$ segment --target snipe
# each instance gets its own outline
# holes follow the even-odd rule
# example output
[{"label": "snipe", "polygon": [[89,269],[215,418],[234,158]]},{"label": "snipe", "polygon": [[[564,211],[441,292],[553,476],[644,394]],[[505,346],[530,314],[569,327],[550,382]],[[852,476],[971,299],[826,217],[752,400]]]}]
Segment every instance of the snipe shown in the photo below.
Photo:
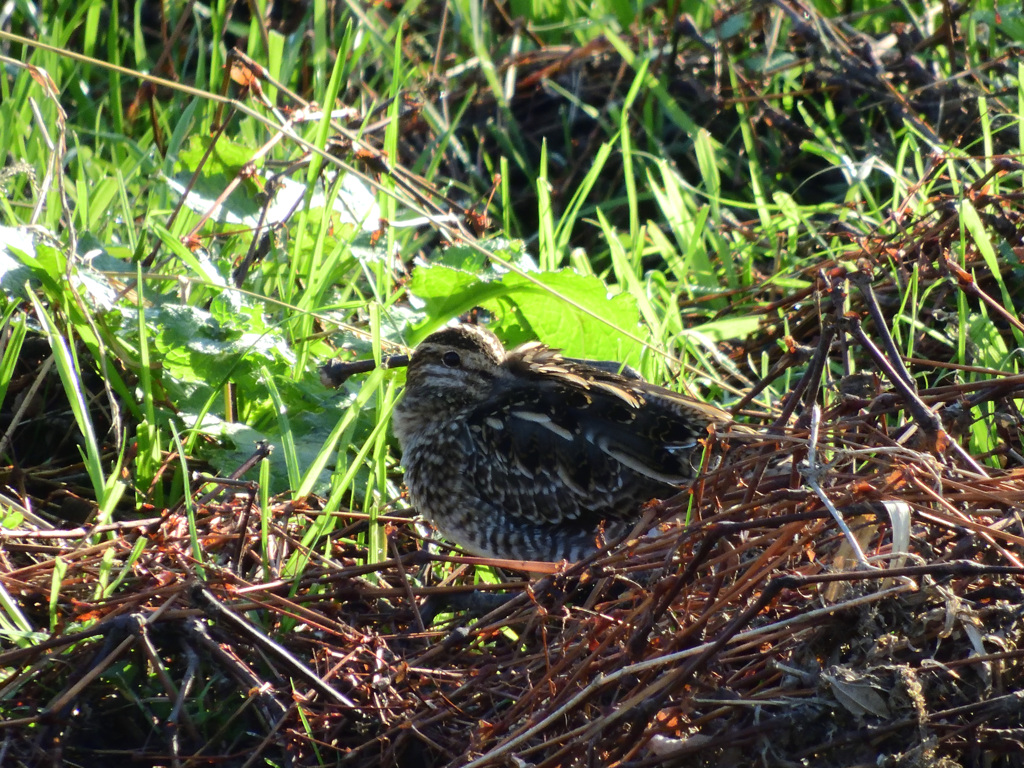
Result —
[{"label": "snipe", "polygon": [[405,477],[414,507],[433,522],[443,535],[474,554],[511,559],[556,561],[579,559],[595,549],[602,529],[607,539],[621,535],[639,520],[641,505],[654,498],[667,498],[694,477],[701,455],[698,441],[710,423],[729,423],[730,414],[649,383],[615,363],[573,359],[534,341],[507,352],[494,334],[482,327],[465,324],[445,328],[427,337],[410,356],[406,392],[394,411],[393,428],[402,446]]}]

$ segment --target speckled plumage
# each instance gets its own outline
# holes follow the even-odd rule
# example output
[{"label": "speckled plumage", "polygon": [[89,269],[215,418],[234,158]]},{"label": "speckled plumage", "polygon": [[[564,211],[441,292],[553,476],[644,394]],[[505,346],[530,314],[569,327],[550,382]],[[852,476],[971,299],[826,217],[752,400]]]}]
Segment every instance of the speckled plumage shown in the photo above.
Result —
[{"label": "speckled plumage", "polygon": [[402,447],[406,481],[414,507],[433,522],[443,535],[473,553],[510,559],[541,560],[579,559],[595,549],[602,522],[606,538],[619,536],[637,522],[642,503],[672,495],[693,477],[700,457],[698,442],[708,424],[729,422],[728,413],[646,382],[629,369],[620,374],[618,364],[573,359],[533,341],[507,353],[493,333],[474,325],[457,325],[433,333],[416,348],[409,363],[406,392],[394,412],[393,427]]}]

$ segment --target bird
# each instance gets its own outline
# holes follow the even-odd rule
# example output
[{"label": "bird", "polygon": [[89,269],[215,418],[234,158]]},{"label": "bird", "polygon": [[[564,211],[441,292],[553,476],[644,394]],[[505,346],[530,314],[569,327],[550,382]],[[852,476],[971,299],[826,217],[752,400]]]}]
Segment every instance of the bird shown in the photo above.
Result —
[{"label": "bird", "polygon": [[392,427],[401,447],[404,478],[412,505],[446,538],[472,554],[508,560],[576,561],[597,550],[601,541],[626,535],[641,518],[641,507],[652,499],[672,496],[696,476],[703,452],[699,442],[710,424],[731,423],[730,413],[645,381],[634,370],[615,362],[571,358],[539,342],[529,342],[508,351],[494,333],[479,325],[459,323],[429,334],[409,357],[405,390],[393,413]]}]

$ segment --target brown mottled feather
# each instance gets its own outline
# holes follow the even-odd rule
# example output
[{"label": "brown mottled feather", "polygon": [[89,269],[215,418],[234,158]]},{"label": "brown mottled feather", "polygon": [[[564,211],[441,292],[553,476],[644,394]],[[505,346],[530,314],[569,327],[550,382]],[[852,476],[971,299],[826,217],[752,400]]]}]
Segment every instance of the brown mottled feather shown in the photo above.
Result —
[{"label": "brown mottled feather", "polygon": [[495,335],[478,326],[458,325],[433,333],[415,350],[410,361],[406,393],[394,412],[394,429],[402,446],[406,480],[413,503],[447,537],[472,552],[502,558],[543,560],[578,559],[594,549],[601,524],[610,537],[619,534],[638,521],[640,505],[651,499],[668,497],[693,478],[699,457],[698,442],[709,423],[728,423],[730,414],[646,382],[629,369],[619,373],[616,364],[567,358],[534,341],[506,353]]}]

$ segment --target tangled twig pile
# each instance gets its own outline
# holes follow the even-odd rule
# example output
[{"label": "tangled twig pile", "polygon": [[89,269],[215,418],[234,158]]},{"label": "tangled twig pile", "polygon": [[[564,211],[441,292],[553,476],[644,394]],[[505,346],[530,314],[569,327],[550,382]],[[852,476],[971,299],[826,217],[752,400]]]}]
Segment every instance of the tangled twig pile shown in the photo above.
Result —
[{"label": "tangled twig pile", "polygon": [[[837,382],[839,394],[822,414],[791,401],[816,401],[831,350],[853,351],[857,342],[885,350],[891,343],[883,327],[864,332],[845,308],[843,272],[819,279],[820,296],[835,299],[822,339],[775,424],[754,435],[709,434],[708,443],[723,460],[678,501],[651,508],[636,537],[540,579],[491,585],[515,596],[479,620],[463,616],[424,628],[419,610],[423,598],[478,588],[467,560],[418,550],[409,526],[388,522],[396,558],[374,565],[355,565],[348,536],[367,523],[361,515],[342,513],[332,558],[318,557],[290,535],[303,510],[282,506],[264,545],[257,520],[240,513],[246,501],[211,501],[196,514],[201,547],[224,568],[205,572],[206,588],[195,586],[185,514],[122,526],[122,537],[89,547],[63,548],[63,594],[76,618],[95,609],[93,629],[2,654],[4,666],[26,670],[4,686],[20,686],[26,714],[38,708],[36,750],[66,749],[89,754],[89,721],[124,707],[127,683],[155,669],[165,704],[137,707],[124,739],[144,749],[148,711],[186,755],[201,747],[229,757],[244,745],[222,743],[189,715],[188,699],[208,696],[210,711],[232,712],[268,738],[243,748],[305,765],[325,749],[353,765],[656,764],[735,765],[753,753],[767,764],[931,764],[974,753],[1012,765],[1019,753],[1024,644],[1021,506],[1024,501],[1024,469],[994,469],[992,457],[1013,463],[1021,451],[1016,400],[1022,378],[994,376],[976,385],[942,383],[917,392],[901,359],[857,355],[862,372]],[[44,598],[55,562],[43,556],[54,541],[86,540],[95,531],[27,532],[6,542],[5,584]],[[108,556],[125,563],[123,596],[92,606],[95,574]],[[994,446],[988,456],[970,456],[959,443],[978,408],[989,414]],[[302,553],[310,563],[297,581],[266,580],[265,567]],[[850,297],[865,317],[884,284]],[[134,563],[129,553],[143,535],[153,542]],[[833,511],[849,525],[851,537],[839,532]]]}]

